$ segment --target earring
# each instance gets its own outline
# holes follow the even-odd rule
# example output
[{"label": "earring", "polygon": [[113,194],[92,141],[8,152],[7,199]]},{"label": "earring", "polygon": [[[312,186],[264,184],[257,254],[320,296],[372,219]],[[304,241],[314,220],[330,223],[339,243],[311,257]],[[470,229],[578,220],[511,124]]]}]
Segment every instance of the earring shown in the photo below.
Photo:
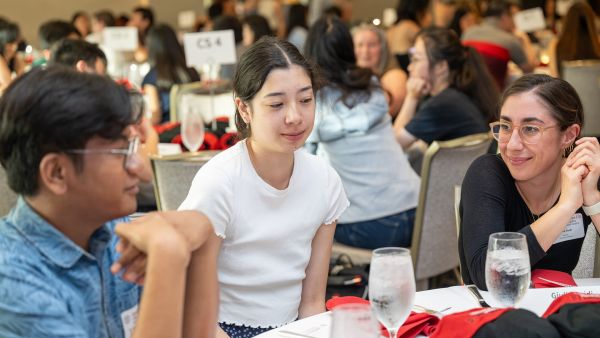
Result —
[{"label": "earring", "polygon": [[568,156],[574,149],[574,142],[567,147],[563,149],[563,158],[569,157]]}]

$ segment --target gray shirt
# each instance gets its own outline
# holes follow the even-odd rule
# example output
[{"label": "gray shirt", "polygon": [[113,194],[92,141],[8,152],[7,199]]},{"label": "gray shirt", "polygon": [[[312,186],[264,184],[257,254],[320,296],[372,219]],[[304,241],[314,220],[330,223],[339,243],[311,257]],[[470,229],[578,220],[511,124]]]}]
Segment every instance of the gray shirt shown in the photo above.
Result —
[{"label": "gray shirt", "polygon": [[513,62],[520,66],[528,62],[526,54],[520,41],[516,36],[499,28],[498,27],[497,18],[485,18],[481,24],[472,27],[463,33],[462,38],[463,41],[479,41],[486,42],[498,45],[507,49]]}]

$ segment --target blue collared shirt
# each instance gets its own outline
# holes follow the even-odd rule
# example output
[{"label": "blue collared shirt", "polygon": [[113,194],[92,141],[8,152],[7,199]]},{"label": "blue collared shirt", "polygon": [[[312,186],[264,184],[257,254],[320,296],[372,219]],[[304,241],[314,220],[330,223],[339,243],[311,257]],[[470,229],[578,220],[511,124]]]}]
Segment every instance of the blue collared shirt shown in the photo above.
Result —
[{"label": "blue collared shirt", "polygon": [[0,337],[6,338],[19,337],[106,337],[117,338],[128,337],[124,332],[124,327],[131,327],[132,323],[123,323],[123,317],[126,321],[132,318],[126,315],[135,311],[141,295],[140,287],[124,281],[110,272],[109,268],[117,255],[114,249],[117,240],[113,233],[114,226],[122,219],[108,222],[95,232],[90,240],[89,252],[85,251],[40,217],[23,199],[19,198],[16,207],[5,217],[0,220]]}]

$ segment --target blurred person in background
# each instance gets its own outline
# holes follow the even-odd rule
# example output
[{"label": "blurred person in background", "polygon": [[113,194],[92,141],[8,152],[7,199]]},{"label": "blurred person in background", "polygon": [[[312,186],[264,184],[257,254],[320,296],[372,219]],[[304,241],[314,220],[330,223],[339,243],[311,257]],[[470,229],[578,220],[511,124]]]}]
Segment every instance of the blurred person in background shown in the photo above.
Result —
[{"label": "blurred person in background", "polygon": [[387,40],[391,52],[396,58],[400,67],[406,72],[408,72],[408,65],[410,61],[408,53],[409,49],[414,45],[417,33],[424,27],[428,26],[431,18],[428,12],[429,4],[429,0],[398,0],[397,11],[397,20],[394,26],[390,27],[387,32]]},{"label": "blurred person in background", "polygon": [[0,92],[9,85],[12,80],[13,75],[18,76],[25,72],[25,61],[22,56],[18,53],[18,46],[20,39],[20,30],[17,24],[0,18],[0,59],[2,59],[2,65],[0,65]]},{"label": "blurred person in background", "polygon": [[409,66],[409,77],[407,83],[407,94],[401,110],[394,123],[397,140],[405,150],[416,141],[421,140],[428,144],[438,140],[449,140],[460,137],[489,131],[487,125],[493,118],[499,95],[499,91],[478,52],[472,48],[463,46],[455,32],[448,29],[432,27],[423,30],[418,34],[414,48],[411,52],[411,62]]},{"label": "blurred person in background", "polygon": [[310,29],[306,47],[306,56],[319,66],[326,80],[325,86],[316,93],[316,114],[313,131],[306,142],[310,151],[316,144],[316,154],[327,160],[340,176],[350,203],[349,207],[339,218],[335,236],[336,241],[352,246],[372,249],[388,246],[410,247],[420,183],[419,177],[412,169],[402,149],[395,140],[386,97],[372,69],[357,67],[357,60],[354,54],[352,37],[347,27],[338,17],[328,16],[317,20]]},{"label": "blurred person in background", "polygon": [[550,66],[550,75],[556,77],[560,77],[562,73],[562,61],[594,59],[600,59],[600,42],[596,33],[595,15],[591,7],[586,2],[577,2],[572,5],[563,19],[562,30],[559,37],[552,40],[549,46]]},{"label": "blurred person in background", "polygon": [[155,125],[166,122],[170,120],[170,90],[173,85],[198,81],[200,80],[198,73],[192,68],[187,68],[184,52],[173,29],[168,24],[157,24],[149,30],[147,38],[147,44],[151,68],[142,81],[143,93],[149,97],[149,108],[152,114],[151,122]]},{"label": "blurred person in background", "polygon": [[[233,30],[234,36],[234,40],[236,48],[236,59],[239,60],[241,56],[246,49],[243,43],[243,38],[242,25],[240,21],[237,16],[229,15],[221,15],[214,20],[212,29],[214,31],[229,30]],[[220,66],[219,74],[219,78],[224,79],[232,79],[234,75],[235,68],[235,64],[225,64]]]},{"label": "blurred person in background", "polygon": [[77,11],[79,12],[74,13],[71,20],[72,25],[77,29],[80,34],[82,38],[86,38],[91,32],[91,23],[89,15],[85,12],[81,11]]},{"label": "blurred person in background", "polygon": [[400,110],[406,94],[406,88],[407,74],[398,67],[396,60],[391,54],[387,45],[387,41],[383,30],[371,24],[362,24],[352,29],[354,48],[358,67],[371,69],[372,72],[380,78],[380,83],[388,98],[389,113],[394,119]]},{"label": "blurred person in background", "polygon": [[101,10],[94,13],[92,17],[91,26],[91,32],[86,38],[86,40],[92,43],[101,44],[103,43],[103,31],[105,27],[110,27],[115,26],[115,19],[114,15],[111,11],[107,10]]},{"label": "blurred person in background", "polygon": [[452,18],[448,25],[448,28],[456,32],[456,34],[460,37],[462,36],[463,32],[476,25],[480,23],[480,19],[477,8],[474,4],[468,1],[461,1],[457,6],[455,10]]},{"label": "blurred person in background", "polygon": [[263,16],[256,14],[251,14],[242,19],[242,40],[243,46],[247,47],[259,40],[262,36],[266,36],[273,35],[273,32],[267,20]]},{"label": "blurred person in background", "polygon": [[52,20],[46,22],[41,25],[38,31],[39,38],[42,51],[42,58],[38,60],[34,61],[34,66],[44,66],[51,57],[51,51],[55,44],[61,40],[66,38],[73,39],[80,39],[81,35],[71,23],[61,20]]},{"label": "blurred person in background", "polygon": [[285,39],[294,45],[302,53],[304,53],[304,47],[305,43],[308,33],[307,18],[308,12],[308,8],[301,4],[294,4],[289,6],[287,19],[285,23]]},{"label": "blurred person in background", "polygon": [[139,44],[137,49],[134,54],[134,58],[136,62],[144,62],[148,60],[148,52],[146,44],[146,38],[148,34],[149,30],[154,24],[154,14],[153,10],[149,7],[144,7],[141,6],[134,8],[132,13],[127,24],[129,26],[136,27],[138,30]]}]

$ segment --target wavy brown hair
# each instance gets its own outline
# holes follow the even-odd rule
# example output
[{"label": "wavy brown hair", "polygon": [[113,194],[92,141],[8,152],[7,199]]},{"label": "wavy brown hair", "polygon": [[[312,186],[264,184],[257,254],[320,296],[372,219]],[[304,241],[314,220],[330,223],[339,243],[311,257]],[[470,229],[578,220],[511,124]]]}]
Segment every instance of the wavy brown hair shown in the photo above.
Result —
[{"label": "wavy brown hair", "polygon": [[563,24],[563,30],[556,47],[556,59],[558,67],[560,73],[562,73],[561,61],[591,59],[600,59],[600,43],[597,37],[596,32],[595,17],[592,9],[586,2],[577,2],[572,5],[564,19]]}]

